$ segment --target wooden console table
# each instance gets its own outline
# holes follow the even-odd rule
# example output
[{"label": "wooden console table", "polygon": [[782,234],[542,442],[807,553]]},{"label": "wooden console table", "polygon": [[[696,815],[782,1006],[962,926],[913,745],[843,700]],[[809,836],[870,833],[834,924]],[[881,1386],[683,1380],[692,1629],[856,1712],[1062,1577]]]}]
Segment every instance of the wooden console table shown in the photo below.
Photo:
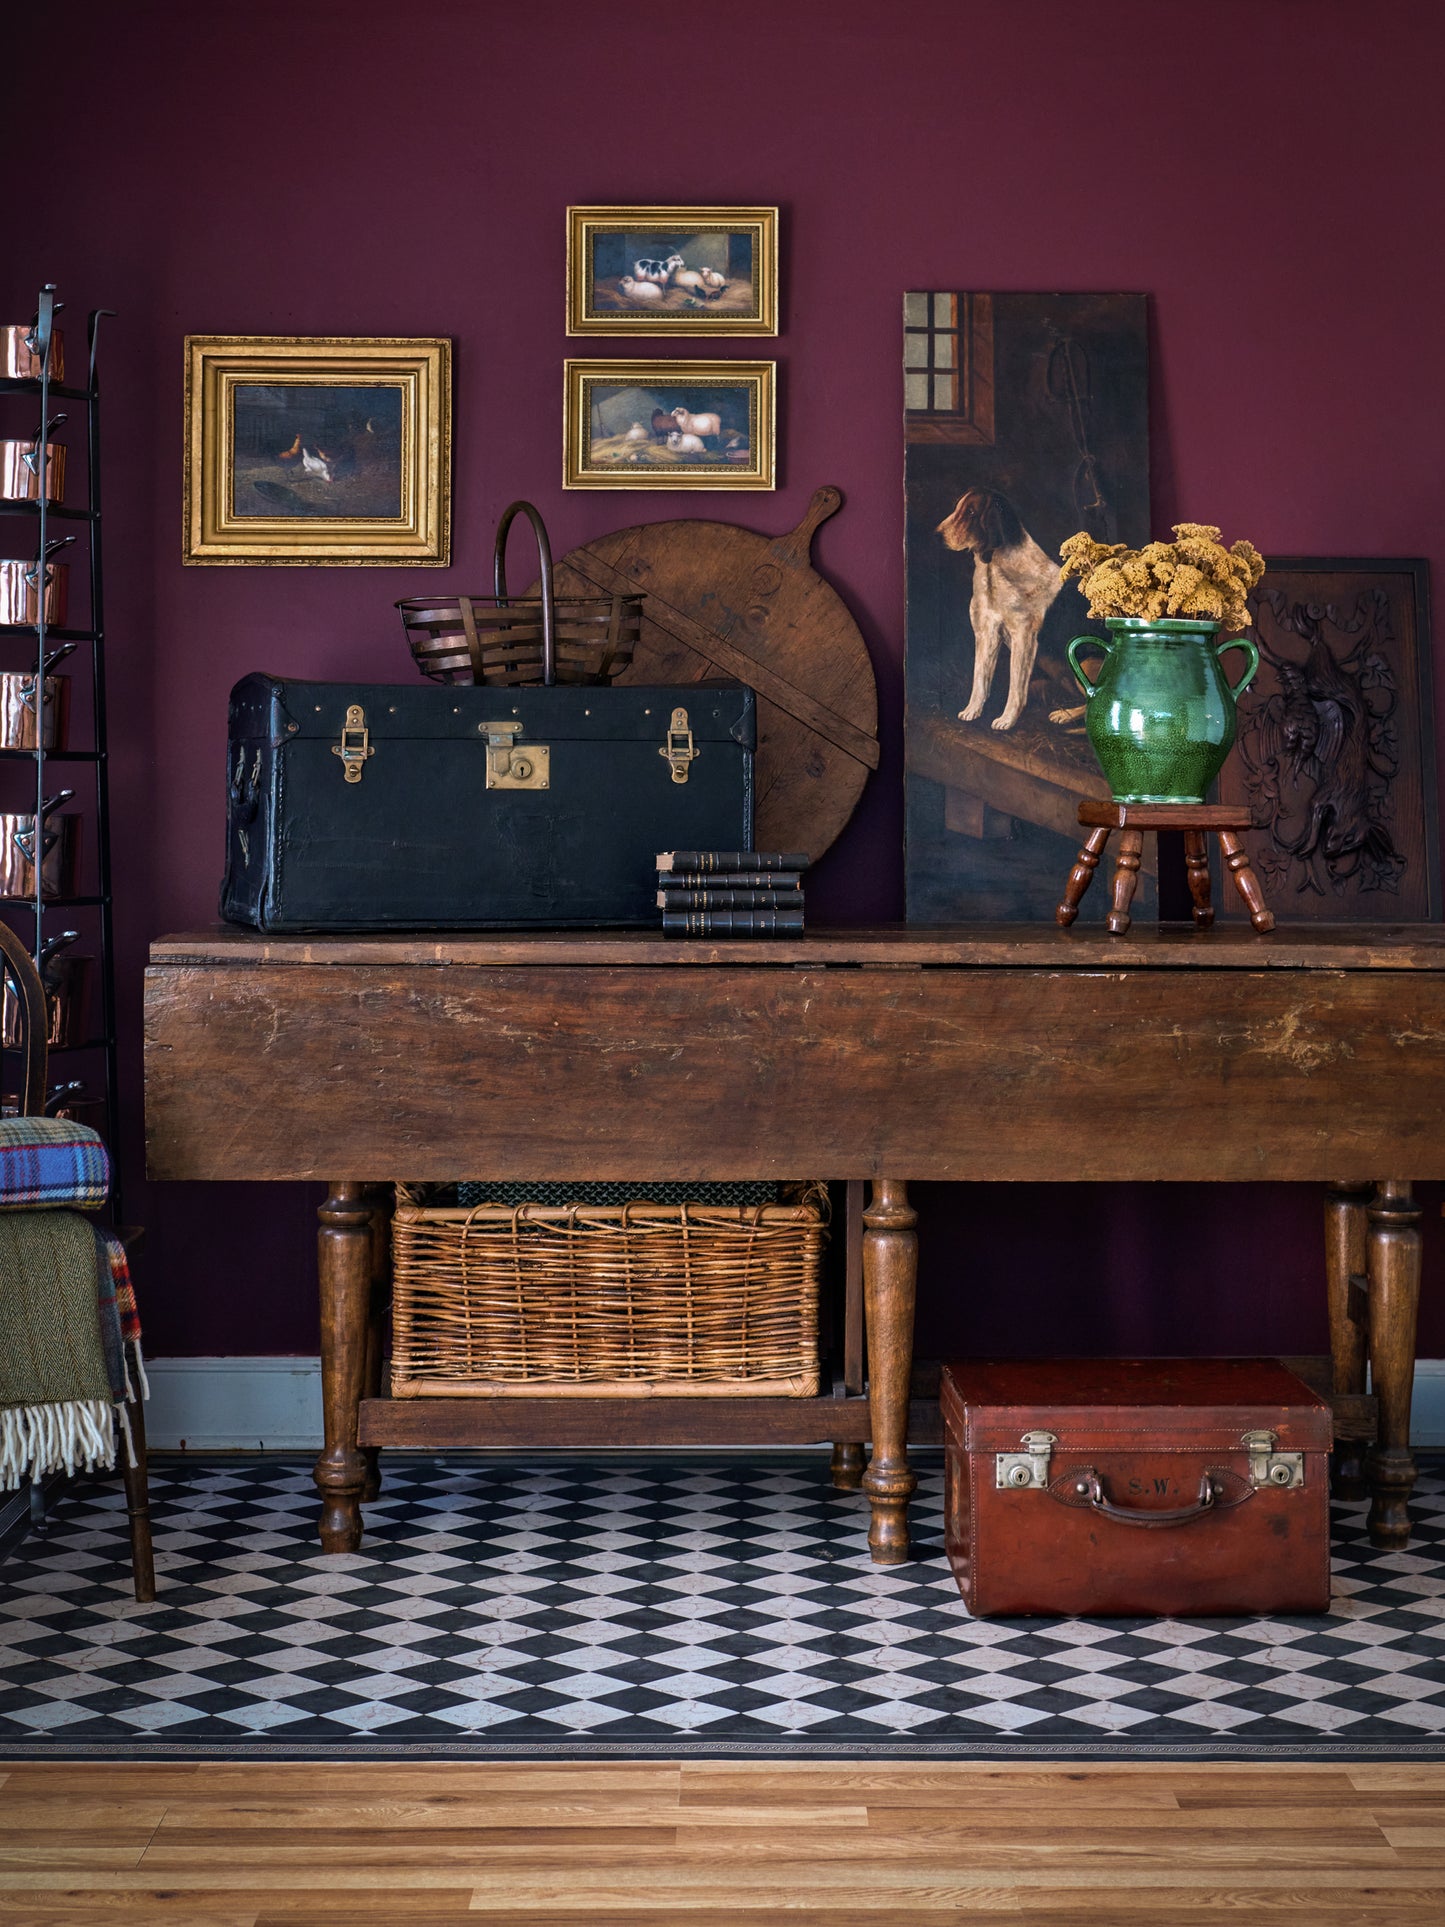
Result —
[{"label": "wooden console table", "polygon": [[[379,1446],[870,1441],[870,1546],[880,1564],[906,1559],[912,1474],[906,1457],[917,1241],[908,1180],[1286,1180],[1328,1183],[1328,1280],[1337,1391],[1358,1391],[1367,1347],[1380,1409],[1380,1436],[1367,1461],[1375,1543],[1404,1544],[1415,1465],[1407,1447],[1420,1248],[1410,1180],[1445,1178],[1445,931],[1429,927],[1103,933],[1036,925],[812,933],[795,940],[669,940],[650,932],[273,938],[231,927],[157,942],[147,980],[147,1111],[150,1175],[157,1180],[329,1180],[319,1240],[326,1445],[316,1465],[324,1549],[354,1550]],[[393,1179],[730,1179],[805,1175],[873,1181],[863,1237],[869,1393],[802,1400],[391,1400],[380,1393],[380,1302],[386,1185]]]}]

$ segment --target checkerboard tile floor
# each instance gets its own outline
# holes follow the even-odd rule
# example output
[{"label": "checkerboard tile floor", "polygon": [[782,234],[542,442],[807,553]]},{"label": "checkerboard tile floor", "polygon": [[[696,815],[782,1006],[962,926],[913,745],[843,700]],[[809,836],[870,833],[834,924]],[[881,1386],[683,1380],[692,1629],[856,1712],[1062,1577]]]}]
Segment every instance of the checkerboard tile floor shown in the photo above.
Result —
[{"label": "checkerboard tile floor", "polygon": [[967,1617],[941,1552],[941,1473],[924,1466],[915,1516],[921,1556],[907,1568],[877,1569],[867,1558],[862,1498],[832,1491],[823,1461],[390,1462],[359,1554],[323,1557],[314,1540],[316,1502],[307,1465],[269,1460],[163,1464],[152,1469],[160,1599],[144,1608],[130,1599],[122,1496],[109,1485],[78,1489],[58,1506],[47,1537],[30,1537],[0,1569],[0,1756],[287,1754],[531,1756],[607,1754],[934,1754],[1445,1755],[1445,1477],[1425,1476],[1411,1549],[1387,1554],[1367,1546],[1363,1506],[1336,1507],[1334,1598],[1329,1617],[1179,1621],[976,1622]]}]

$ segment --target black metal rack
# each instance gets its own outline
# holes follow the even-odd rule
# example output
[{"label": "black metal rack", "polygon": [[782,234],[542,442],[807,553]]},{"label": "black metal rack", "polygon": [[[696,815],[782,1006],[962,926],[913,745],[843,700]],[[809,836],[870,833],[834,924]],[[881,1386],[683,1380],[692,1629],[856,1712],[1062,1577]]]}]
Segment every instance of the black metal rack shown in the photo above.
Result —
[{"label": "black metal rack", "polygon": [[[48,919],[69,909],[92,908],[98,911],[98,969],[101,1003],[100,1031],[50,1049],[56,1075],[46,1107],[57,1112],[100,1095],[103,1099],[105,1136],[113,1151],[117,1141],[117,1055],[105,689],[99,386],[97,352],[100,321],[114,310],[91,311],[86,334],[87,380],[83,388],[51,380],[56,288],[49,283],[41,292],[27,343],[39,376],[0,376],[0,395],[29,395],[38,399],[37,500],[0,500],[0,516],[25,519],[34,524],[35,622],[0,624],[0,638],[28,638],[33,645],[35,747],[0,749],[0,763],[34,763],[34,837],[27,858],[33,874],[33,894],[0,897],[0,910],[30,912],[32,952],[42,966]],[[63,897],[44,888],[45,829],[43,819],[49,790],[48,765],[70,765],[78,776],[88,766],[95,776],[89,808],[94,823],[96,889]],[[91,746],[47,750],[45,691],[49,651],[59,642],[89,647],[91,669]],[[88,529],[88,624],[52,627],[46,620],[46,592],[57,541],[50,533],[52,524],[78,524]],[[50,404],[59,400],[84,403],[87,491],[84,508],[48,501]],[[68,1076],[56,1056],[84,1053],[103,1062],[104,1093],[92,1092],[88,1079]],[[117,1182],[112,1183],[111,1203],[116,1221],[121,1221]],[[60,542],[79,540],[80,530]]]}]

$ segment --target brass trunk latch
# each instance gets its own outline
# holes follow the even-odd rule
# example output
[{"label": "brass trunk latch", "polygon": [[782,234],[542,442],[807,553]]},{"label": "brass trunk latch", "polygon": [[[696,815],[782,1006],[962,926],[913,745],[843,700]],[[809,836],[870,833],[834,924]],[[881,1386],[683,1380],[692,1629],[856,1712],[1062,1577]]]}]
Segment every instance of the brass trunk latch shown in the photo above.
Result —
[{"label": "brass trunk latch", "polygon": [[1025,1433],[1021,1438],[1022,1451],[996,1453],[996,1487],[1000,1489],[1048,1488],[1051,1451],[1058,1442],[1057,1435],[1043,1429]]},{"label": "brass trunk latch", "polygon": [[342,759],[344,780],[352,785],[362,780],[364,762],[376,752],[370,744],[364,709],[359,705],[349,705],[338,743],[332,745],[332,752]]},{"label": "brass trunk latch", "polygon": [[1277,1435],[1272,1431],[1260,1430],[1245,1433],[1239,1442],[1249,1456],[1249,1480],[1252,1487],[1296,1488],[1304,1484],[1304,1453],[1295,1451],[1280,1452],[1275,1450]]},{"label": "brass trunk latch", "polygon": [[550,787],[550,747],[542,745],[519,746],[515,739],[523,732],[523,724],[517,720],[483,722],[479,727],[487,737],[485,787],[489,789],[542,790]]},{"label": "brass trunk latch", "polygon": [[690,763],[702,753],[695,748],[687,711],[682,707],[675,707],[672,712],[665,744],[657,753],[669,762],[673,783],[684,784],[688,781]]}]

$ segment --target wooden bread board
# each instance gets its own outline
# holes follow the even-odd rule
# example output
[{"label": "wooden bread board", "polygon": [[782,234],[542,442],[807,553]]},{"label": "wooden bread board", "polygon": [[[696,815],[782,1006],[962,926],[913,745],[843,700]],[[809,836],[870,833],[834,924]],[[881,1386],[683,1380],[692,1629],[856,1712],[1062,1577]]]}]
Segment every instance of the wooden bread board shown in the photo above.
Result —
[{"label": "wooden bread board", "polygon": [[642,635],[622,684],[682,684],[721,679],[747,683],[759,696],[755,842],[758,849],[806,849],[814,861],[833,843],[848,821],[878,759],[876,683],[864,638],[841,596],[810,565],[813,534],[843,503],[840,489],[819,488],[798,527],[776,537],[727,523],[687,520],[643,524],[602,536],[571,551],[555,565],[558,596],[644,591]]}]

